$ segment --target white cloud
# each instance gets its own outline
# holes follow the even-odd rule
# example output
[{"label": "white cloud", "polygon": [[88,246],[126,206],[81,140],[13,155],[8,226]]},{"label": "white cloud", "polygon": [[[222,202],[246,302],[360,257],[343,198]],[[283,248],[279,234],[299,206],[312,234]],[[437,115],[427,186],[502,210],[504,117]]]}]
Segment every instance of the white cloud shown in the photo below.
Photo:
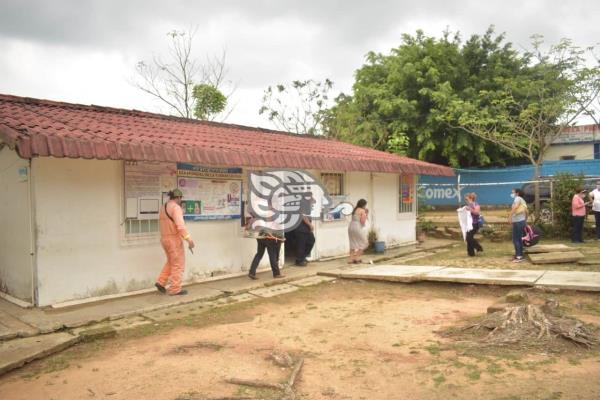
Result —
[{"label": "white cloud", "polygon": [[526,46],[532,33],[542,33],[552,43],[565,36],[572,38],[577,45],[586,46],[598,42],[598,25],[594,20],[600,12],[600,3],[584,1],[533,0],[475,1],[450,2],[443,0],[425,0],[418,2],[383,0],[376,2],[329,0],[325,2],[312,0],[298,1],[188,1],[132,0],[127,2],[103,0],[77,1],[73,0],[41,1],[5,0],[0,18],[0,93],[153,111],[167,111],[158,103],[129,84],[136,62],[166,51],[168,40],[165,32],[197,25],[198,29],[195,45],[196,54],[199,58],[226,50],[229,78],[239,85],[232,101],[237,105],[227,122],[267,126],[269,122],[257,114],[263,90],[269,85],[299,79],[332,79],[336,89],[347,92],[351,89],[354,71],[363,64],[365,54],[372,50],[386,53],[400,44],[402,32],[412,34],[419,28],[429,35],[440,35],[444,29],[460,30],[464,39],[474,33],[482,34],[492,23],[498,32],[507,32],[507,40]]}]

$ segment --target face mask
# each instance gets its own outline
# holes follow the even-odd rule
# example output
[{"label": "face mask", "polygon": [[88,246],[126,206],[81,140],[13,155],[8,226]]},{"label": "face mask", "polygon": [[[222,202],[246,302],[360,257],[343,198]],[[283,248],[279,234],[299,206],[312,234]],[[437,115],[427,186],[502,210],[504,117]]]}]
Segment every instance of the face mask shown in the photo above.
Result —
[{"label": "face mask", "polygon": [[511,195],[511,199],[512,197],[513,199],[517,196],[516,195],[515,193],[511,193],[510,197]]}]

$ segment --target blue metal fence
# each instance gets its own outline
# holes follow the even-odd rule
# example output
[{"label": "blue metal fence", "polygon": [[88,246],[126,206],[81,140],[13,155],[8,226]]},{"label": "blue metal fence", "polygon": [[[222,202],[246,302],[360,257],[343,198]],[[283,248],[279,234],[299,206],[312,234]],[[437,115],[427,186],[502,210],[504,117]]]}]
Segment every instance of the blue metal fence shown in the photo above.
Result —
[{"label": "blue metal fence", "polygon": [[[455,169],[456,176],[452,177],[420,176],[419,185],[421,197],[427,205],[456,205],[463,199],[458,194],[460,182],[460,193],[473,192],[477,193],[479,204],[496,205],[510,204],[511,200],[510,195],[512,188],[522,187],[524,183],[535,179],[533,165],[523,165],[513,167],[482,169]],[[577,175],[582,174],[588,176],[600,176],[600,160],[570,160],[568,161],[549,161],[543,164],[541,171],[541,177],[552,176],[560,172],[569,172]]]}]

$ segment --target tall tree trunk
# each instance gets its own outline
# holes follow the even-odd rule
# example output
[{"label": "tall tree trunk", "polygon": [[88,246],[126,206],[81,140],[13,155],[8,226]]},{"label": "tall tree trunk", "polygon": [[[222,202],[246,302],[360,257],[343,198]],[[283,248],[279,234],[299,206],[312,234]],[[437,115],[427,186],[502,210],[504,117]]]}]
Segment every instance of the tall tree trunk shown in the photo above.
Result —
[{"label": "tall tree trunk", "polygon": [[540,199],[540,189],[538,181],[540,177],[541,167],[541,161],[536,161],[534,164],[534,180],[536,181],[534,184],[534,221],[538,221],[540,214],[540,208],[541,204]]}]

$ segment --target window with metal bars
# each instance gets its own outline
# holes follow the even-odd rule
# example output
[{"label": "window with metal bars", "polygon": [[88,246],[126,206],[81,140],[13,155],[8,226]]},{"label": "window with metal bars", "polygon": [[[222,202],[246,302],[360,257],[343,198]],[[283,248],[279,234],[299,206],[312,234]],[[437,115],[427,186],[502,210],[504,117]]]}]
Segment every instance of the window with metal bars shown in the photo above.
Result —
[{"label": "window with metal bars", "polygon": [[412,175],[399,175],[399,204],[398,213],[414,213],[415,184],[413,175]]},{"label": "window with metal bars", "polygon": [[325,188],[330,196],[340,196],[344,195],[344,173],[321,173],[321,179],[322,183]]},{"label": "window with metal bars", "polygon": [[135,236],[143,237],[146,236],[155,236],[159,231],[159,220],[146,220],[130,219],[126,219],[124,223],[125,233],[128,237]]}]

